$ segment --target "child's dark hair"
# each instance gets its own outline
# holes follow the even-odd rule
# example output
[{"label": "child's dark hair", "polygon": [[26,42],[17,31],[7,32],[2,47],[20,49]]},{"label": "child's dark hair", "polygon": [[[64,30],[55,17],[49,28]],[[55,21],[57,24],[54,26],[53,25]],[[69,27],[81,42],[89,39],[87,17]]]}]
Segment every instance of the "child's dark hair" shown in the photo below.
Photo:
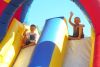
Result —
[{"label": "child's dark hair", "polygon": [[74,17],[79,19],[81,18],[78,17]]},{"label": "child's dark hair", "polygon": [[35,27],[35,28],[37,27],[33,24],[29,27]]}]

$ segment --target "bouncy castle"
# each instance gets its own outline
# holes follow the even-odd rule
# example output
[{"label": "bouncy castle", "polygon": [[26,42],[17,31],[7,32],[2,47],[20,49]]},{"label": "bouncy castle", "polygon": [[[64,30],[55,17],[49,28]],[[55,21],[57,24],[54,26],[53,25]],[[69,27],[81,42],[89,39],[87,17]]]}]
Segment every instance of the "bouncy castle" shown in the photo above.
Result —
[{"label": "bouncy castle", "polygon": [[41,33],[38,32],[38,30],[37,28],[35,32],[37,33],[38,37],[36,40],[37,43],[36,46],[31,46],[23,49],[21,48],[23,44],[23,36],[22,36],[25,30],[25,29],[29,29],[29,26],[23,22],[25,18],[27,13],[30,6],[34,0],[0,0],[0,40],[0,67],[100,67],[100,51],[99,53],[100,47],[100,28],[99,24],[100,18],[99,20],[100,14],[100,1],[98,0],[70,0],[73,2],[84,12],[90,21],[92,26],[91,27],[91,37],[87,38],[84,38],[80,40],[73,40],[69,41],[68,38],[68,28],[65,17],[61,16],[57,17],[53,17],[48,19],[47,18],[45,24]]}]

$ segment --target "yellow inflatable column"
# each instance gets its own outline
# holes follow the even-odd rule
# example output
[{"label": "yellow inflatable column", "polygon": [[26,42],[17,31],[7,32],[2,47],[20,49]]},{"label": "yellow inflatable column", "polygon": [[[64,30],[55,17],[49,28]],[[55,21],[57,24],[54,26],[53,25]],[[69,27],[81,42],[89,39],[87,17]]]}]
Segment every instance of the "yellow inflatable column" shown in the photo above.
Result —
[{"label": "yellow inflatable column", "polygon": [[6,35],[0,45],[0,67],[2,67],[2,63],[3,65],[7,65],[7,67],[12,67],[12,65],[14,62],[20,50],[22,45],[22,41],[23,39],[22,35],[24,31],[24,25],[23,25],[18,21],[15,19],[13,19],[12,23],[11,23]]},{"label": "yellow inflatable column", "polygon": [[95,39],[95,32],[93,26],[91,29],[91,37],[92,49],[91,48],[92,51],[91,52],[90,63],[89,67],[93,67],[93,61],[94,55],[94,51]]}]

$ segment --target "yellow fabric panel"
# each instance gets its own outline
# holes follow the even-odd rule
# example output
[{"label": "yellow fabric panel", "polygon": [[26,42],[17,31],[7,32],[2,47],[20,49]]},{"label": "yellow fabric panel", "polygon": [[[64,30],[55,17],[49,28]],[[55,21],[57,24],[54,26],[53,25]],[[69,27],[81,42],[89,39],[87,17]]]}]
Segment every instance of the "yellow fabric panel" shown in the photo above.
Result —
[{"label": "yellow fabric panel", "polygon": [[62,67],[61,64],[62,60],[61,62],[61,56],[59,48],[56,46],[55,47],[52,58],[50,64],[50,66],[48,67]]},{"label": "yellow fabric panel", "polygon": [[63,65],[65,54],[67,49],[67,45],[66,44],[68,40],[68,37],[65,36],[64,41],[62,44],[64,45],[62,46],[63,48],[61,52],[60,51],[58,47],[56,45],[52,56],[52,57],[49,67],[62,67]]},{"label": "yellow fabric panel", "polygon": [[[4,55],[2,60],[4,61],[2,63],[6,65],[8,66],[6,67],[12,67],[10,66],[9,66],[11,62],[12,61],[14,56],[15,56],[15,54],[13,46],[10,46],[8,50],[8,53],[7,51],[5,55]],[[1,67],[1,64],[0,66]]]},{"label": "yellow fabric panel", "polygon": [[[5,64],[9,67],[11,67],[11,66],[13,63],[15,59],[18,54],[22,44],[22,39],[23,39],[22,35],[24,30],[24,25],[20,23],[20,22],[15,19],[13,19],[12,23],[11,23],[6,35],[1,43],[0,52],[1,60],[0,58],[0,63]],[[0,65],[0,67],[1,67],[1,66]]]},{"label": "yellow fabric panel", "polygon": [[14,39],[13,45],[15,52],[15,57],[14,55],[11,65],[10,63],[10,67],[11,67],[15,60],[22,46],[23,42],[23,37],[22,37],[24,30],[25,30],[24,25],[22,25],[19,21],[18,24],[18,29],[15,36],[15,41]]},{"label": "yellow fabric panel", "polygon": [[3,0],[7,3],[8,3],[12,0]]},{"label": "yellow fabric panel", "polygon": [[95,39],[95,32],[92,26],[91,33],[91,37],[92,47],[91,51],[92,50],[91,52],[90,63],[89,67],[93,67],[93,61],[94,55],[94,51]]},{"label": "yellow fabric panel", "polygon": [[[12,22],[8,30],[6,35],[1,43],[0,50],[0,54],[4,55],[2,54],[5,53],[9,47],[13,42],[15,37],[15,33],[18,29],[18,26],[17,28],[18,24],[15,24],[18,22]],[[15,21],[14,19],[13,21]]]}]

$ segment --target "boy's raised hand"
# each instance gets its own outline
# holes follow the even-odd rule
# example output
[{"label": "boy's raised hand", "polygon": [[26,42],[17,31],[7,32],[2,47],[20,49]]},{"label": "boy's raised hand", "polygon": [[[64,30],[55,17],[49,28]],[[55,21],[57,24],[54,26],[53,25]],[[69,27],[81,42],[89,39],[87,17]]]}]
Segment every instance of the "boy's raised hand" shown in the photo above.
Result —
[{"label": "boy's raised hand", "polygon": [[70,12],[70,16],[73,16],[73,12]]},{"label": "boy's raised hand", "polygon": [[69,23],[73,26],[76,24],[72,23],[71,18],[72,20],[73,12],[70,12]]}]

